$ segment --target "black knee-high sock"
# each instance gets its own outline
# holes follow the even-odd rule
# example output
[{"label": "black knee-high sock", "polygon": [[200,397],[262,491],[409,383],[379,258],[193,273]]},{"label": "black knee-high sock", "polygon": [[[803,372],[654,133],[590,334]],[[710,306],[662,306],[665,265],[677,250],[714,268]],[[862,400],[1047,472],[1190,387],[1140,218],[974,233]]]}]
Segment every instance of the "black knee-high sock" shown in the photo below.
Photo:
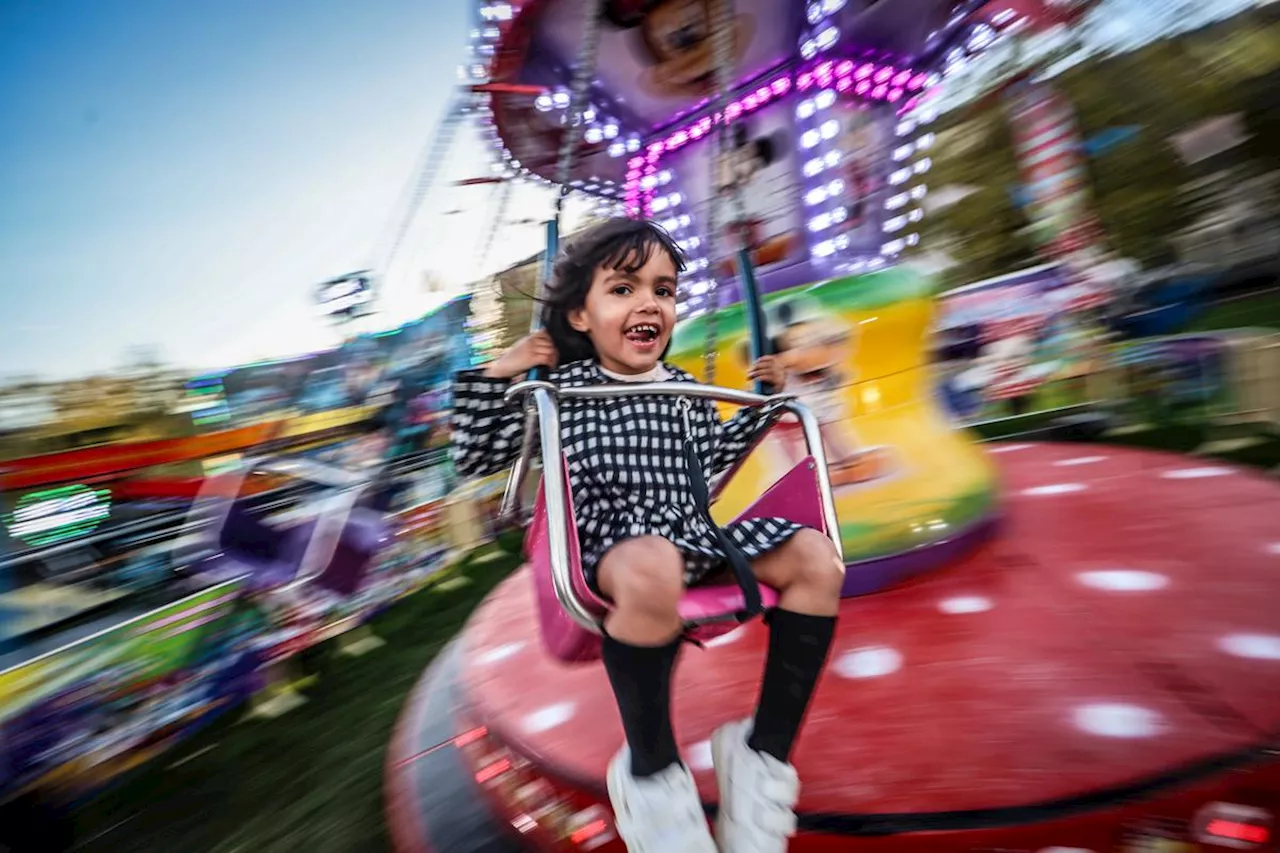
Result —
[{"label": "black knee-high sock", "polygon": [[836,621],[835,617],[805,615],[777,608],[769,615],[770,633],[769,647],[753,729],[748,741],[750,747],[787,763],[815,686],[828,656]]},{"label": "black knee-high sock", "polygon": [[631,773],[638,778],[650,776],[680,761],[672,726],[670,701],[672,672],[683,641],[679,638],[666,645],[655,647],[634,646],[619,641],[605,634],[602,641],[602,658],[615,695],[631,756]]}]

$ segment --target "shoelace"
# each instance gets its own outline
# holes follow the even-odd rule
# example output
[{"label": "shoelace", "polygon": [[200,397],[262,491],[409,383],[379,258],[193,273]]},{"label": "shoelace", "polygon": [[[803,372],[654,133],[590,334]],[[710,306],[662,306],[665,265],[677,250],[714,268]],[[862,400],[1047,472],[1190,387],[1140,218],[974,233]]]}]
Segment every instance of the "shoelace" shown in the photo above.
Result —
[{"label": "shoelace", "polygon": [[751,825],[757,830],[774,836],[789,837],[796,833],[797,821],[793,808],[798,796],[798,779],[793,770],[776,768],[761,759],[752,769],[754,777],[747,789],[753,794],[749,814]]}]

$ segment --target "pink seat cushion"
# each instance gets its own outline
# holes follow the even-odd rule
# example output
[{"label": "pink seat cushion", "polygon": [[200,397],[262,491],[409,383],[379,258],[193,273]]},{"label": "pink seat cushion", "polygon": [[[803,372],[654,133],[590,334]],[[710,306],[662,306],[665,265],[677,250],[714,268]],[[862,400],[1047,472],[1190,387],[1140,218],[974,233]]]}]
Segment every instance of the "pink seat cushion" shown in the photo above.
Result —
[{"label": "pink seat cushion", "polygon": [[[532,519],[526,535],[525,552],[531,566],[543,639],[551,655],[566,662],[590,661],[600,657],[600,636],[575,623],[565,612],[556,596],[552,577],[545,505],[545,481],[539,488]],[[784,518],[826,533],[814,460],[810,457],[803,460],[765,492],[739,519],[770,517]],[[687,591],[679,605],[679,613],[687,625],[711,618],[719,621],[692,625],[689,634],[696,641],[705,642],[737,628],[737,620],[729,617],[745,608],[744,597],[736,582],[695,587]],[[610,605],[591,589],[582,570],[576,520],[573,515],[571,495],[566,494],[567,520],[567,541],[571,580],[577,598],[600,620],[607,614]],[[761,596],[765,609],[777,606],[777,591],[761,584]],[[566,490],[569,482],[568,464],[562,460]]]}]

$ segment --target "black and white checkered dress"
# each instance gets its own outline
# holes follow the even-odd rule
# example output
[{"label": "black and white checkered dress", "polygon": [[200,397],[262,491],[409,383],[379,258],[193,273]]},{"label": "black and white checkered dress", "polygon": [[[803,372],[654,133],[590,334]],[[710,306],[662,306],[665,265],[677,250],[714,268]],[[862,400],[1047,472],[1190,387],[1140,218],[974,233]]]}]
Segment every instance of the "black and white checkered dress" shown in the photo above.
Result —
[{"label": "black and white checkered dress", "polygon": [[[605,400],[561,400],[562,443],[567,457],[584,567],[594,582],[594,569],[612,545],[642,535],[659,535],[675,544],[685,556],[685,583],[692,585],[723,567],[726,558],[698,509],[687,478],[683,448],[685,429],[678,399],[646,396]],[[460,473],[467,476],[494,474],[511,465],[520,451],[524,414],[503,402],[508,381],[486,377],[479,370],[459,372],[454,383],[453,458]],[[752,446],[763,423],[761,411],[745,408],[723,423],[712,401],[693,399],[690,413],[691,437],[708,481],[736,463]],[[723,527],[732,542],[751,560],[786,542],[802,526],[784,519],[766,518],[729,523]],[[594,361],[578,361],[554,370],[550,381],[565,387],[611,382]],[[696,382],[690,374],[668,365],[673,381]]]}]

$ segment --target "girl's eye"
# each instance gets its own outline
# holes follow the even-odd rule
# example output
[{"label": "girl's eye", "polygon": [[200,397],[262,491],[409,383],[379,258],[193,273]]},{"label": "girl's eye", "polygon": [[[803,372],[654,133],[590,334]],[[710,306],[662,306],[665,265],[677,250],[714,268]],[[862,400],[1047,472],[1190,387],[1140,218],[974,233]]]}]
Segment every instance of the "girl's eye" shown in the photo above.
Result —
[{"label": "girl's eye", "polygon": [[656,289],[657,295],[664,298],[674,296],[674,291],[672,288],[665,286],[661,286]]},{"label": "girl's eye", "polygon": [[623,284],[614,285],[612,292],[616,295],[623,296],[628,295],[631,291],[631,286]]}]

